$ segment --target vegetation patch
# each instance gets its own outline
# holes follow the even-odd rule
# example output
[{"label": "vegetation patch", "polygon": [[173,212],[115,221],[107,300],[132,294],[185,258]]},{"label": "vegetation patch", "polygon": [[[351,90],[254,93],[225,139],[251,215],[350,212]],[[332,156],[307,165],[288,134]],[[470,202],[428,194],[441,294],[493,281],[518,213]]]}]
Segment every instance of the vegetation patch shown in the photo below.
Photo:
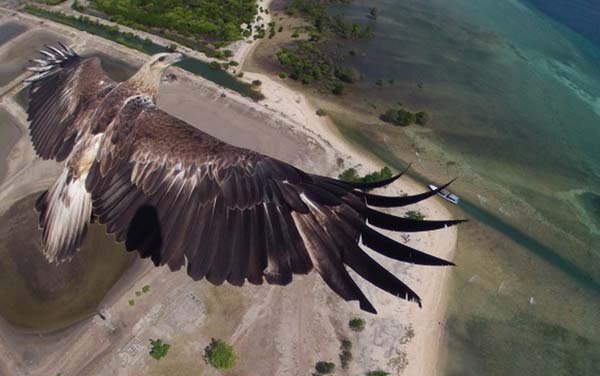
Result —
[{"label": "vegetation patch", "polygon": [[159,339],[154,340],[150,339],[151,348],[149,353],[151,357],[152,357],[157,360],[159,360],[167,355],[170,345],[166,343]]},{"label": "vegetation patch", "polygon": [[390,376],[390,373],[385,371],[380,370],[376,370],[374,371],[370,371],[366,373],[366,376]]},{"label": "vegetation patch", "polygon": [[407,212],[406,211],[405,217],[413,220],[421,220],[425,219],[426,216],[419,211],[417,210],[411,210]]},{"label": "vegetation patch", "polygon": [[91,7],[110,16],[113,21],[138,29],[144,30],[157,29],[174,31],[181,35],[197,39],[201,39],[218,44],[243,39],[241,24],[251,24],[254,20],[257,13],[257,7],[256,0],[147,0],[143,1],[121,0],[90,0]]},{"label": "vegetation patch", "polygon": [[415,113],[410,112],[403,109],[388,109],[385,113],[380,115],[380,119],[384,122],[399,126],[407,126],[415,123],[422,126],[427,125],[429,118],[428,114],[422,111]]},{"label": "vegetation patch", "polygon": [[315,369],[317,373],[317,374],[322,375],[332,374],[335,370],[335,364],[331,362],[322,361],[318,361],[315,365]]},{"label": "vegetation patch", "polygon": [[[381,170],[368,174],[364,176],[360,176],[355,168],[350,168],[341,173],[338,177],[341,180],[349,182],[364,183],[371,183],[380,181],[388,179],[394,176],[390,168],[386,166],[381,169]],[[363,320],[361,319],[355,319],[358,320]],[[364,319],[363,322],[364,325]]]},{"label": "vegetation patch", "polygon": [[315,35],[320,35],[326,33],[331,33],[339,37],[346,39],[352,39],[367,38],[373,36],[373,29],[370,24],[364,27],[357,23],[351,22],[345,19],[340,15],[330,16],[328,10],[329,5],[336,3],[347,3],[351,1],[347,0],[330,0],[326,1],[318,0],[293,0],[286,8],[286,14],[293,16],[300,16],[312,24],[312,27],[307,31]]},{"label": "vegetation patch", "polygon": [[365,320],[361,318],[352,318],[349,322],[348,324],[350,329],[356,332],[360,332],[364,330],[365,326]]},{"label": "vegetation patch", "polygon": [[215,339],[213,338],[210,344],[205,348],[204,359],[206,363],[217,369],[222,370],[229,370],[234,368],[236,364],[237,360],[237,355],[234,350],[232,346],[221,340]]},{"label": "vegetation patch", "polygon": [[346,66],[337,59],[331,56],[320,46],[308,41],[301,41],[296,43],[294,47],[290,48],[282,48],[277,53],[277,58],[282,67],[287,75],[292,79],[306,84],[319,83],[332,92],[339,95],[343,93],[343,83],[353,83],[360,79],[360,74],[356,69]]}]

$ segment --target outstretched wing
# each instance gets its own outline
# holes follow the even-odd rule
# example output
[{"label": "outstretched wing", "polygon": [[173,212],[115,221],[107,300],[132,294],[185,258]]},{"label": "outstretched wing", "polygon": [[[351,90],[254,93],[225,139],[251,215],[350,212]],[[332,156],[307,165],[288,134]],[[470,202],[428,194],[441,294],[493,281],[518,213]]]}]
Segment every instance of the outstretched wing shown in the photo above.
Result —
[{"label": "outstretched wing", "polygon": [[36,153],[43,159],[55,159],[61,162],[70,154],[76,141],[88,124],[87,119],[95,108],[99,99],[104,97],[116,84],[104,72],[98,57],[82,58],[70,48],[61,44],[58,48],[47,46],[47,50],[41,50],[42,58],[31,60],[37,65],[26,68],[36,73],[26,81],[30,82],[28,118],[30,125],[30,135]]},{"label": "outstretched wing", "polygon": [[397,206],[414,202],[412,198],[375,196],[358,189],[370,189],[378,184],[352,184],[329,178],[308,174],[288,164],[252,151],[228,145],[173,117],[140,98],[127,104],[107,132],[97,160],[92,167],[86,185],[92,196],[95,214],[120,241],[125,241],[128,250],[136,250],[144,257],[150,257],[156,265],[168,264],[174,271],[187,263],[187,272],[195,281],[206,277],[213,285],[227,282],[241,286],[246,279],[253,284],[268,283],[284,285],[291,282],[293,274],[305,274],[314,268],[334,291],[347,300],[359,300],[362,310],[377,312],[347,272],[346,265],[378,287],[396,296],[420,303],[419,297],[411,289],[367,255],[359,246],[361,235],[365,245],[389,257],[411,263],[431,265],[446,265],[450,263],[403,245],[381,234],[366,224],[399,231],[426,231],[453,225],[461,221],[419,221],[391,216],[368,208],[368,201],[383,206]]}]

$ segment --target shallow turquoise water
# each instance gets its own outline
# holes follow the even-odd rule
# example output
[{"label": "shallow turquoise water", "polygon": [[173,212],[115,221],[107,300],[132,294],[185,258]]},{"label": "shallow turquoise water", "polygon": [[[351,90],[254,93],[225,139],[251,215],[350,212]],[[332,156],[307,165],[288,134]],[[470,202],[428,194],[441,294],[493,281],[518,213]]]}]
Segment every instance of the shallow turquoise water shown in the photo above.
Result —
[{"label": "shallow turquoise water", "polygon": [[[446,327],[447,375],[600,375],[600,252],[596,246],[600,237],[600,54],[596,41],[587,34],[598,29],[600,14],[595,3],[582,0],[571,3],[577,14],[565,18],[569,8],[563,0],[525,2],[514,0],[380,0],[338,6],[332,9],[362,23],[372,23],[376,36],[370,41],[353,43],[360,56],[349,60],[365,75],[352,96],[377,105],[378,110],[400,104],[412,110],[425,110],[433,116],[427,132],[418,133],[419,143],[441,147],[445,161],[452,161],[451,173],[460,177],[456,192],[466,198],[462,211],[478,221],[459,229],[459,246],[452,280],[452,295]],[[384,133],[376,147],[394,151],[394,137],[411,137],[411,133],[371,126],[361,128],[362,138]],[[376,22],[366,17],[371,6],[380,8]],[[585,13],[591,28],[576,22]],[[386,81],[382,88],[374,84],[379,79]],[[428,159],[427,149],[418,158]],[[448,176],[431,176],[442,180]]]}]

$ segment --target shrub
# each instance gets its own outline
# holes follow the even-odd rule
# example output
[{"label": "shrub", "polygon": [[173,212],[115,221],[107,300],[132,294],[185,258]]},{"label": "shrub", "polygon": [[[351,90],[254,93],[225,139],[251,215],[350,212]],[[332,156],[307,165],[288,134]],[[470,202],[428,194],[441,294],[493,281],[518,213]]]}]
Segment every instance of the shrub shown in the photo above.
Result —
[{"label": "shrub", "polygon": [[213,338],[210,344],[205,348],[205,352],[203,357],[206,363],[217,369],[222,370],[229,370],[235,367],[237,360],[237,355],[234,350],[232,346],[221,340],[218,340]]},{"label": "shrub", "polygon": [[150,290],[150,285],[144,285],[142,288],[142,292],[144,293],[148,293]]},{"label": "shrub", "polygon": [[213,61],[209,63],[209,66],[211,69],[218,70],[221,68],[221,64],[220,63],[216,61]]},{"label": "shrub", "polygon": [[128,301],[128,303],[130,306],[134,306],[135,305],[135,301],[132,299]]},{"label": "shrub", "polygon": [[71,8],[77,11],[81,11],[85,10],[85,7],[77,0],[76,0],[72,3]]},{"label": "shrub", "polygon": [[393,174],[390,168],[386,166],[380,170],[366,175],[362,177],[358,175],[357,171],[353,167],[346,170],[339,175],[339,179],[350,182],[355,182],[366,183],[375,182],[391,178]]},{"label": "shrub", "polygon": [[172,52],[176,51],[178,47],[177,44],[173,43],[172,43],[167,46],[168,50]]},{"label": "shrub", "polygon": [[315,368],[318,373],[321,374],[330,374],[334,372],[335,368],[335,364],[330,362],[320,361],[315,364]]},{"label": "shrub", "polygon": [[359,318],[352,318],[349,322],[348,324],[351,330],[355,331],[356,332],[360,332],[363,330],[364,330],[365,325],[365,321],[363,319]]},{"label": "shrub", "polygon": [[424,126],[428,123],[429,119],[429,118],[428,114],[422,111],[417,113],[416,112],[415,119],[416,124],[423,126]]},{"label": "shrub", "polygon": [[239,66],[239,63],[237,61],[233,60],[232,60],[230,61],[229,62],[229,66]]},{"label": "shrub", "polygon": [[351,352],[347,350],[343,350],[339,355],[341,367],[344,369],[347,369],[349,364],[353,359],[353,356]]},{"label": "shrub", "polygon": [[326,116],[327,114],[325,110],[319,108],[318,110],[317,108],[316,115],[317,115],[321,117],[322,116]]},{"label": "shrub", "polygon": [[288,76],[285,74],[287,73],[281,72],[278,74],[279,78],[284,79]]},{"label": "shrub", "polygon": [[381,370],[377,370],[375,371],[371,371],[367,372],[366,376],[390,376],[390,373]]},{"label": "shrub", "polygon": [[151,349],[149,353],[154,359],[159,360],[167,355],[170,345],[162,342],[163,341],[159,339],[155,340],[150,339],[151,347]]},{"label": "shrub", "polygon": [[333,85],[332,92],[333,94],[338,95],[342,95],[344,92],[344,85],[340,83],[334,83]]},{"label": "shrub", "polygon": [[388,109],[384,114],[380,115],[380,119],[385,122],[400,126],[407,126],[415,122],[415,114],[401,109],[397,110],[393,109]]},{"label": "shrub", "polygon": [[414,210],[410,210],[405,214],[405,218],[408,218],[414,220],[423,220],[425,217],[425,215],[418,211]]},{"label": "shrub", "polygon": [[263,83],[259,80],[253,80],[252,83],[253,86],[261,86],[262,84]]},{"label": "shrub", "polygon": [[343,339],[341,342],[341,349],[344,350],[350,351],[352,348],[352,343],[351,341],[347,339]]}]

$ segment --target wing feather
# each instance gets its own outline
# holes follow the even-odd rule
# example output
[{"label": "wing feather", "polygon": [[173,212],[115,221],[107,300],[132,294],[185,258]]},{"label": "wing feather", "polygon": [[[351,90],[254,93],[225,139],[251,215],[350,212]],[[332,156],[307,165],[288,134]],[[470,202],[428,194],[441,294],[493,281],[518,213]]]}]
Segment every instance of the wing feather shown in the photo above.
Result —
[{"label": "wing feather", "polygon": [[194,280],[205,279],[217,285],[225,281],[240,286],[246,281],[255,284],[267,283],[285,285],[292,281],[293,274],[304,274],[315,268],[330,288],[346,300],[358,300],[361,308],[374,313],[374,308],[347,272],[346,266],[352,268],[371,283],[399,297],[420,302],[415,293],[361,250],[358,244],[362,235],[365,245],[384,255],[401,261],[430,265],[445,265],[449,263],[395,242],[367,226],[367,221],[373,226],[401,231],[424,231],[452,225],[458,221],[412,221],[376,211],[368,207],[368,200],[385,207],[407,203],[406,199],[382,198],[362,191],[392,183],[398,175],[383,182],[364,184],[352,184],[329,178],[307,174],[290,165],[254,152],[226,144],[165,113],[144,100],[131,100],[107,129],[102,149],[88,177],[88,184],[99,220],[121,240],[125,240],[128,250],[137,250],[142,257],[150,257],[156,265],[168,264],[174,271],[187,263],[187,272]]},{"label": "wing feather", "polygon": [[45,50],[39,51],[46,57],[32,61],[38,65],[28,68],[30,71],[43,72],[28,79],[30,83],[28,115],[30,135],[36,153],[43,159],[55,159],[59,161],[65,160],[73,149],[76,140],[89,125],[86,119],[95,109],[100,99],[104,97],[116,84],[106,76],[97,57],[89,58],[82,58],[69,48],[60,46],[60,48],[48,47],[49,51]]}]

